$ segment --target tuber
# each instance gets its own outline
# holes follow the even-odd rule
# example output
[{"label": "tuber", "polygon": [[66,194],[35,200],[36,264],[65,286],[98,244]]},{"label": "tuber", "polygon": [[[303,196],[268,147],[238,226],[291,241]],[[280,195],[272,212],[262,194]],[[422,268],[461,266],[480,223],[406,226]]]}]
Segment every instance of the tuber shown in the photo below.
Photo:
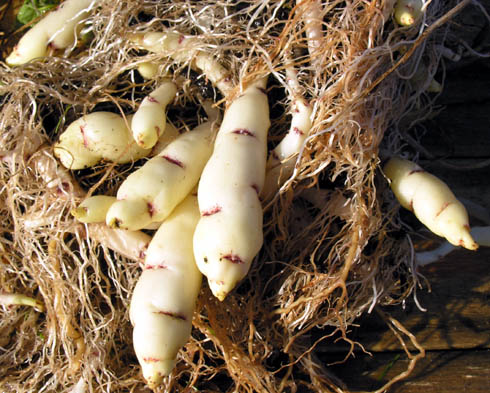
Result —
[{"label": "tuber", "polygon": [[25,33],[6,60],[7,64],[12,66],[24,64],[36,58],[43,57],[47,54],[48,48],[57,49],[63,49],[68,47],[74,43],[77,34],[81,31],[82,25],[81,21],[87,17],[91,4],[96,2],[96,0],[66,0],[55,10],[49,13],[45,16],[33,27]]},{"label": "tuber", "polygon": [[233,86],[230,80],[228,71],[211,55],[202,50],[202,43],[197,37],[187,36],[174,32],[153,32],[145,34],[139,33],[131,33],[128,38],[136,45],[151,52],[161,54],[172,57],[175,61],[183,63],[190,62],[194,67],[198,69],[226,96],[231,90]]},{"label": "tuber", "polygon": [[403,207],[413,212],[419,220],[438,236],[445,237],[451,244],[464,247],[471,250],[476,250],[478,245],[471,236],[467,211],[462,203],[458,201],[447,185],[435,176],[426,172],[418,165],[410,161],[397,157],[392,157],[384,167],[384,172],[390,181],[390,185],[397,199]]},{"label": "tuber", "polygon": [[398,0],[395,5],[394,10],[394,16],[395,20],[399,25],[404,26],[410,26],[414,24],[420,17],[423,13],[423,7],[424,5],[422,0]]},{"label": "tuber", "polygon": [[298,98],[293,101],[292,110],[292,119],[290,129],[286,135],[270,154],[268,161],[266,166],[267,170],[264,188],[261,195],[264,200],[269,200],[284,181],[292,175],[296,161],[296,156],[300,151],[309,133],[312,126],[311,117],[312,110],[307,101],[301,98]]},{"label": "tuber", "polygon": [[132,173],[128,177],[121,185],[117,193],[117,200],[108,210],[106,220],[107,225],[117,228],[135,230],[143,228],[152,222],[163,221],[171,212],[189,193],[197,183],[203,168],[212,153],[213,143],[213,130],[211,122],[205,122],[191,131],[180,135],[159,154],[148,161],[140,168]]},{"label": "tuber", "polygon": [[[90,114],[83,116],[70,124],[65,131],[61,134],[58,142],[54,147],[54,154],[66,168],[74,170],[86,168],[97,164],[102,160],[112,161],[118,163],[127,163],[139,159],[148,155],[151,150],[139,147],[134,141],[130,131],[123,117],[117,114],[109,112],[95,112]],[[128,117],[128,123],[132,117]]]},{"label": "tuber", "polygon": [[147,383],[152,388],[161,383],[163,377],[170,374],[175,364],[178,351],[188,340],[191,334],[193,313],[200,290],[202,277],[195,263],[192,245],[194,229],[199,219],[199,211],[196,197],[190,194],[172,213],[160,227],[149,244],[145,259],[144,270],[135,287],[130,306],[130,318],[133,325],[133,345]]},{"label": "tuber", "polygon": [[71,211],[71,214],[79,221],[85,223],[100,223],[105,222],[107,212],[110,207],[117,199],[114,197],[103,195],[96,195],[85,199],[79,206]]},{"label": "tuber", "polygon": [[166,115],[165,111],[166,107],[174,98],[177,91],[176,86],[171,80],[166,80],[155,90],[148,96],[144,98],[138,109],[132,117],[131,128],[134,139],[141,148],[145,149],[152,148],[157,142],[160,135],[164,133],[166,125]]},{"label": "tuber", "polygon": [[268,130],[270,123],[267,95],[264,90],[266,79],[262,79],[245,89],[242,95],[233,101],[225,112],[223,121],[217,136],[213,153],[202,174],[198,189],[198,198],[201,217],[194,236],[194,251],[198,267],[207,278],[212,292],[218,299],[223,300],[226,296],[247,273],[250,267],[252,260],[261,248],[263,241],[262,225],[263,221],[263,213],[259,195],[264,184],[267,148],[266,143]]}]

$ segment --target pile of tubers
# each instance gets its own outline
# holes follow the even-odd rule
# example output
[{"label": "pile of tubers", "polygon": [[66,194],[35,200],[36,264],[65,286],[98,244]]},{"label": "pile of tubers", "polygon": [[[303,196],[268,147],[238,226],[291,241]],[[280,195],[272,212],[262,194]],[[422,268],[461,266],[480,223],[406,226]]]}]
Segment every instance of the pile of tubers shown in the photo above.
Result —
[{"label": "pile of tubers", "polygon": [[[147,385],[155,390],[174,372],[181,348],[189,341],[204,276],[213,295],[222,302],[244,281],[264,243],[264,211],[283,197],[296,180],[300,167],[308,158],[304,151],[312,148],[318,128],[320,112],[302,84],[301,68],[293,62],[285,63],[272,72],[265,64],[255,64],[234,83],[232,73],[220,59],[201,49],[204,44],[199,37],[170,30],[149,32],[129,31],[125,39],[137,50],[171,60],[176,67],[187,66],[210,82],[223,100],[210,102],[202,98],[200,103],[208,118],[190,130],[175,128],[168,109],[177,104],[185,85],[180,78],[167,71],[154,90],[140,101],[134,113],[96,111],[83,115],[64,128],[51,148],[72,185],[74,173],[101,165],[117,165],[144,162],[119,184],[116,192],[110,195],[98,194],[86,197],[84,192],[73,191],[79,202],[71,211],[72,217],[86,225],[88,236],[142,265],[143,270],[131,296],[129,315],[133,328],[133,345]],[[451,244],[473,250],[479,247],[471,236],[467,211],[445,184],[412,161],[393,155],[384,157],[379,172],[385,185],[389,185],[401,206],[411,211],[432,233],[447,239]],[[86,18],[97,11],[98,0],[65,0],[58,9],[47,14],[22,37],[5,61],[11,68],[22,67],[40,61],[46,56],[61,56],[61,51],[76,46]],[[290,106],[290,123],[285,136],[271,145],[271,81],[279,78]],[[289,22],[302,10],[308,56],[314,67],[319,43],[326,34],[312,16],[320,1],[298,1],[291,6]],[[423,1],[401,0],[397,2],[383,2],[383,14],[394,17],[398,25],[408,29],[417,26],[426,11]],[[141,63],[140,73],[143,79],[154,78],[159,64]],[[341,196],[336,202],[345,209],[349,201]],[[316,174],[324,169],[320,163]]]}]

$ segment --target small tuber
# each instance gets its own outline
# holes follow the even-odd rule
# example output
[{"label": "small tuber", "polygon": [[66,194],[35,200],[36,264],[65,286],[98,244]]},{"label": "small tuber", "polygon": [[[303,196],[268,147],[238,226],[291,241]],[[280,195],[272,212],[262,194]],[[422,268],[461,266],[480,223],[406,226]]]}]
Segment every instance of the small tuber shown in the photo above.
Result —
[{"label": "small tuber", "polygon": [[412,211],[421,222],[437,235],[446,238],[451,244],[464,247],[471,250],[476,250],[478,245],[471,236],[467,211],[462,203],[458,201],[447,185],[442,181],[433,175],[428,173],[415,163],[398,157],[392,157],[384,167],[384,172],[390,181],[391,188],[400,204],[405,208]]}]

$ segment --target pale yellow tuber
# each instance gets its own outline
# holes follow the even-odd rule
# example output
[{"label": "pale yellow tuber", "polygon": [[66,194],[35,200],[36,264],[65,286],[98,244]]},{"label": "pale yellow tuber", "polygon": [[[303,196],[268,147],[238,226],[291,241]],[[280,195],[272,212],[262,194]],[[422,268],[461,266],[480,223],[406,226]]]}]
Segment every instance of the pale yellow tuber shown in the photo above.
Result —
[{"label": "pale yellow tuber", "polygon": [[477,249],[478,245],[471,236],[467,211],[462,203],[458,201],[447,185],[436,177],[426,172],[418,165],[410,161],[393,156],[384,167],[384,172],[390,181],[390,185],[397,199],[404,208],[412,211],[421,222],[437,235],[446,238],[451,244],[473,250]]},{"label": "pale yellow tuber", "polygon": [[423,13],[423,8],[424,4],[422,0],[398,0],[394,7],[394,17],[397,23],[402,26],[411,26],[420,18]]},{"label": "pale yellow tuber", "polygon": [[[58,142],[54,147],[54,154],[66,168],[74,170],[86,168],[95,165],[103,160],[119,163],[127,163],[139,159],[148,155],[151,150],[142,148],[137,145],[133,139],[132,135],[123,117],[117,114],[109,112],[95,112],[90,114],[83,116],[70,124],[65,131],[61,134]],[[127,121],[132,120],[129,115]]]},{"label": "pale yellow tuber", "polygon": [[66,0],[55,10],[51,12],[44,17],[22,37],[10,55],[6,59],[7,64],[11,65],[20,65],[37,58],[47,56],[48,48],[57,49],[63,49],[68,47],[74,43],[77,35],[83,27],[81,22],[86,18],[90,9],[91,5],[97,2],[97,0]]},{"label": "pale yellow tuber", "polygon": [[148,161],[140,168],[132,173],[128,177],[121,185],[117,193],[117,201],[110,207],[107,213],[106,222],[109,226],[117,228],[135,230],[143,228],[153,222],[163,221],[171,212],[189,193],[197,183],[203,168],[212,153],[213,145],[213,130],[211,122],[205,122],[191,131],[180,135],[159,154]]},{"label": "pale yellow tuber", "polygon": [[171,80],[166,80],[156,89],[143,100],[138,109],[132,117],[131,128],[134,139],[140,147],[145,149],[152,148],[157,142],[159,137],[165,132],[166,122],[166,107],[175,97],[177,90],[176,86]]},{"label": "pale yellow tuber", "polygon": [[193,233],[200,216],[196,197],[190,194],[172,213],[160,227],[151,241],[146,254],[144,270],[135,288],[131,302],[130,317],[134,327],[133,336],[133,344],[145,378],[151,389],[161,383],[163,377],[169,375],[174,367],[178,352],[190,337],[194,310],[201,285],[202,276],[195,263],[193,252]]},{"label": "pale yellow tuber", "polygon": [[261,248],[263,241],[263,213],[259,195],[264,184],[267,149],[267,134],[270,123],[267,94],[264,89],[267,80],[263,79],[245,89],[242,95],[233,101],[226,111],[216,139],[213,155],[206,165],[199,183],[198,196],[201,217],[194,236],[194,249],[197,265],[206,277],[213,294],[222,301],[226,296],[247,273],[254,258]]},{"label": "pale yellow tuber", "polygon": [[79,221],[85,223],[98,223],[105,222],[107,212],[112,204],[117,200],[115,197],[103,195],[96,195],[85,199],[79,206],[71,211],[71,214]]}]

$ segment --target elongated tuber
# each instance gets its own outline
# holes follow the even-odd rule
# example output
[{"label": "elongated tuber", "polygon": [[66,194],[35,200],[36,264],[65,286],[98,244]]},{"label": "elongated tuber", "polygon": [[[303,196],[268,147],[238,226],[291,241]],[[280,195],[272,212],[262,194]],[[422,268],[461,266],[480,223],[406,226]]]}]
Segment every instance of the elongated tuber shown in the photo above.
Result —
[{"label": "elongated tuber", "polygon": [[163,377],[170,374],[175,364],[178,351],[190,338],[193,314],[201,284],[202,276],[195,263],[193,252],[193,233],[200,216],[196,197],[190,194],[170,215],[155,234],[148,248],[145,260],[144,270],[134,290],[130,308],[130,317],[134,327],[133,340],[135,351],[142,368],[144,377],[151,389],[161,383]]},{"label": "elongated tuber", "polygon": [[151,52],[161,54],[172,57],[175,61],[183,63],[190,62],[193,66],[201,71],[225,96],[230,92],[233,87],[227,70],[210,54],[202,50],[202,46],[203,42],[197,37],[187,36],[174,32],[153,32],[149,33],[136,33],[130,34],[128,38],[136,45]]},{"label": "elongated tuber", "polygon": [[117,228],[135,230],[143,228],[152,222],[161,221],[167,217],[171,212],[189,193],[198,181],[204,166],[212,153],[213,145],[213,131],[211,122],[205,122],[191,131],[181,135],[171,143],[158,155],[149,160],[140,168],[132,173],[128,177],[121,185],[117,193],[117,201],[112,205],[107,213],[106,222],[109,226]]},{"label": "elongated tuber", "polygon": [[[54,147],[54,154],[66,168],[74,170],[86,168],[95,165],[102,160],[112,161],[118,163],[126,163],[147,156],[151,150],[142,148],[134,142],[131,131],[129,130],[123,117],[117,114],[108,112],[95,112],[84,116],[71,123],[61,135],[58,142]],[[128,115],[128,122],[132,119]]]},{"label": "elongated tuber", "polygon": [[194,250],[197,264],[202,273],[207,277],[209,285],[214,295],[222,300],[248,272],[253,259],[261,248],[263,241],[262,225],[263,221],[263,213],[259,195],[262,189],[265,175],[267,134],[270,123],[267,96],[264,90],[266,79],[249,86],[240,97],[234,100],[225,112],[224,118],[216,139],[213,155],[206,165],[199,183],[198,196],[201,217],[194,236]]},{"label": "elongated tuber", "polygon": [[11,65],[19,65],[24,64],[36,58],[47,56],[48,48],[57,49],[63,49],[68,47],[74,43],[76,36],[81,30],[82,26],[81,21],[87,17],[91,4],[98,0],[66,0],[55,10],[49,13],[45,16],[21,38],[11,54],[6,59],[7,64]]},{"label": "elongated tuber", "polygon": [[473,250],[477,249],[478,245],[471,236],[467,211],[462,203],[458,201],[447,185],[436,177],[426,172],[418,165],[410,161],[393,156],[384,167],[384,172],[390,181],[390,186],[401,205],[414,213],[419,220],[438,236],[445,237],[451,244]]},{"label": "elongated tuber", "polygon": [[264,187],[261,195],[265,200],[269,200],[274,194],[283,182],[292,175],[296,161],[297,155],[300,151],[312,127],[311,118],[312,109],[305,99],[298,98],[294,100],[292,107],[292,119],[289,132],[270,154],[267,164],[267,169]]},{"label": "elongated tuber", "polygon": [[135,113],[132,118],[131,125],[134,140],[138,143],[139,146],[145,149],[152,148],[157,142],[160,135],[164,133],[166,125],[166,107],[175,97],[177,90],[176,86],[172,81],[168,80],[163,82],[160,86],[144,99]]}]

